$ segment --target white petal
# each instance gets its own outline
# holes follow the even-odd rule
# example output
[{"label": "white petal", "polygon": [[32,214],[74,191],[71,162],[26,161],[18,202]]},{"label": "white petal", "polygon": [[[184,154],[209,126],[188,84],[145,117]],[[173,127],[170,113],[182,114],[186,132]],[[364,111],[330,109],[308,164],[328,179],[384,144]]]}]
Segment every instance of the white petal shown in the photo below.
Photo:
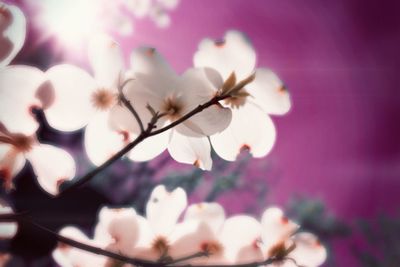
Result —
[{"label": "white petal", "polygon": [[225,35],[224,40],[220,41],[216,40],[206,39],[201,42],[197,51],[194,56],[194,65],[197,67],[210,67],[215,69],[221,74],[224,79],[227,79],[232,72],[235,72],[237,79],[242,80],[248,77],[254,70],[256,59],[256,55],[251,43],[243,34],[237,31],[228,31]]},{"label": "white petal", "polygon": [[77,130],[85,126],[96,111],[92,101],[93,93],[96,88],[96,84],[93,78],[88,73],[81,69],[71,65],[64,64],[53,67],[46,72],[46,74],[54,89],[55,93],[55,99],[53,104],[49,108],[44,111],[48,122],[53,128],[63,131],[72,131]]},{"label": "white petal", "polygon": [[139,231],[139,238],[137,242],[137,247],[147,247],[151,246],[151,244],[155,237],[155,233],[154,233],[148,220],[142,216],[138,215],[137,216],[137,220]]},{"label": "white petal", "polygon": [[283,242],[289,238],[289,237],[295,233],[299,227],[298,225],[288,219],[284,214],[282,210],[276,207],[272,207],[265,210],[262,216],[261,225],[262,223],[262,240],[266,253],[268,253],[269,249],[275,245],[279,243]]},{"label": "white petal", "polygon": [[180,1],[181,0],[158,0],[158,2],[164,6],[164,7],[168,9],[172,9],[176,8]]},{"label": "white petal", "polygon": [[188,137],[181,134],[176,131],[173,131],[170,142],[168,146],[168,150],[172,158],[179,162],[183,163],[192,164],[204,170],[211,170],[212,166],[211,151],[211,147],[209,141],[206,137]]},{"label": "white petal", "polygon": [[[192,68],[184,73],[178,88],[178,92],[182,95],[180,101],[185,104],[181,115],[183,115],[190,112],[198,106],[211,100],[215,95],[217,91],[222,85],[222,80],[216,71],[208,68]],[[231,121],[232,115],[231,110],[222,106],[217,104],[209,107],[184,122],[185,126],[200,134],[207,135],[212,135],[225,129]]]},{"label": "white petal", "polygon": [[225,220],[225,212],[223,208],[220,204],[214,202],[210,203],[202,202],[204,203],[199,203],[190,205],[187,209],[185,214],[184,221],[190,221],[201,222],[206,223],[216,234],[220,229]]},{"label": "white petal", "polygon": [[141,80],[142,84],[154,91],[156,90],[158,94],[165,95],[164,90],[168,93],[176,86],[175,84],[178,76],[156,49],[149,47],[142,47],[134,50],[131,55],[131,70],[135,75],[137,79],[142,78]]},{"label": "white petal", "polygon": [[[220,235],[220,240],[224,245],[226,249],[225,253],[228,258],[233,261],[248,262],[258,261],[262,256],[261,250],[257,247],[257,242],[260,237],[261,233],[261,226],[259,222],[254,218],[249,216],[241,215],[237,215],[226,220],[222,228]],[[249,247],[254,249],[251,254],[249,251],[241,256],[246,256],[246,258],[238,258],[238,253],[244,249]],[[250,257],[255,257],[253,259]]]},{"label": "white petal", "polygon": [[12,5],[7,5],[3,3],[0,3],[0,64],[0,68],[5,66],[9,64],[20,50],[24,44],[26,33],[26,20],[24,15],[21,10],[17,7]]},{"label": "white petal", "polygon": [[6,189],[10,189],[13,187],[12,180],[21,170],[24,166],[26,161],[24,155],[16,150],[13,146],[6,144],[0,144],[0,175],[4,180],[4,185]]},{"label": "white petal", "polygon": [[130,136],[128,132],[124,131],[117,131],[110,128],[108,118],[108,113],[99,113],[93,118],[87,126],[85,130],[84,144],[86,153],[91,162],[96,165],[100,165],[110,158],[130,141]]},{"label": "white petal", "polygon": [[149,200],[146,206],[146,215],[149,222],[152,227],[153,231],[158,234],[168,236],[169,233],[171,233],[177,222],[180,215],[187,205],[187,199],[186,192],[181,188],[177,188],[171,192],[167,191],[164,185],[159,185],[153,190]]},{"label": "white petal", "polygon": [[327,253],[326,249],[318,240],[316,236],[310,233],[299,233],[294,236],[294,241],[297,247],[288,255],[296,261],[298,265],[312,267],[316,267],[322,265],[325,261],[327,257]]},{"label": "white petal", "polygon": [[101,35],[97,35],[91,39],[88,52],[89,56],[89,60],[93,69],[95,78],[98,83],[98,85],[106,87],[110,89],[115,88],[118,84],[120,76],[124,68],[123,66],[124,64],[123,59],[122,52],[118,44],[109,36],[104,34],[99,34]]},{"label": "white petal", "polygon": [[45,80],[45,77],[41,71],[33,67],[25,66],[8,66],[0,70],[0,120],[8,130],[13,133],[22,133],[28,135],[32,134],[38,129],[38,125],[30,110],[34,107],[41,107],[41,103],[36,97],[37,90]]},{"label": "white petal", "polygon": [[246,86],[246,90],[251,96],[251,100],[262,108],[266,113],[271,114],[282,115],[286,113],[290,110],[291,104],[290,95],[283,83],[278,77],[275,73],[268,69],[261,68],[256,70],[256,77],[254,81]]},{"label": "white petal", "polygon": [[158,6],[153,6],[150,11],[150,18],[155,22],[157,26],[161,28],[165,28],[169,26],[171,24],[171,20],[170,17],[166,11],[167,10],[165,10]]},{"label": "white petal", "polygon": [[99,221],[96,227],[95,232],[95,240],[98,242],[102,241],[109,244],[114,243],[113,248],[120,252],[118,253],[126,254],[132,251],[134,248],[138,239],[139,232],[137,218],[135,210],[131,208],[111,209],[106,207],[102,208],[99,214]]},{"label": "white petal", "polygon": [[242,150],[248,150],[255,158],[263,157],[269,153],[273,146],[276,136],[275,128],[273,123],[269,116],[256,106],[250,103],[247,103],[238,109],[232,109],[232,120],[230,126],[222,132],[214,135],[210,137],[211,143],[214,149],[219,156],[225,160],[234,161]]},{"label": "white petal", "polygon": [[[9,222],[5,223],[0,223],[0,240],[3,239],[9,239],[14,237],[17,232],[18,227],[17,223],[12,222]],[[13,210],[7,204],[2,201],[0,201],[0,214],[8,214],[13,213]]]},{"label": "white petal", "polygon": [[152,159],[158,156],[163,152],[164,152],[168,145],[171,133],[171,131],[167,131],[160,134],[150,137],[139,143],[136,147],[132,149],[128,155],[129,159],[136,161],[147,161]]},{"label": "white petal", "polygon": [[76,170],[75,163],[71,155],[64,150],[51,145],[39,144],[34,146],[33,146],[32,150],[26,155],[32,166],[35,174],[37,178],[39,184],[44,190],[50,194],[54,195],[58,194],[58,187],[63,181],[72,179],[75,175]]}]

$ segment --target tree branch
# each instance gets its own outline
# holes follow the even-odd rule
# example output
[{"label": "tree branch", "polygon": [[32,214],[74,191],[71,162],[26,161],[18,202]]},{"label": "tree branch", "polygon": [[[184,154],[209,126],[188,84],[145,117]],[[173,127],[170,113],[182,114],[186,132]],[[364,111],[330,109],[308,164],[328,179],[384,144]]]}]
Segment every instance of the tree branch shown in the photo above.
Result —
[{"label": "tree branch", "polygon": [[268,265],[280,261],[285,260],[290,258],[279,259],[281,258],[272,257],[264,261],[243,264],[223,265],[196,265],[184,264],[174,265],[191,259],[210,256],[211,254],[207,252],[199,252],[189,256],[181,258],[168,262],[156,262],[135,258],[128,257],[106,250],[77,241],[61,235],[33,221],[28,217],[23,214],[7,213],[9,214],[0,214],[0,222],[15,222],[32,226],[39,231],[50,237],[54,240],[91,253],[108,257],[115,260],[141,267],[170,267],[174,266],[185,267],[255,267]]}]

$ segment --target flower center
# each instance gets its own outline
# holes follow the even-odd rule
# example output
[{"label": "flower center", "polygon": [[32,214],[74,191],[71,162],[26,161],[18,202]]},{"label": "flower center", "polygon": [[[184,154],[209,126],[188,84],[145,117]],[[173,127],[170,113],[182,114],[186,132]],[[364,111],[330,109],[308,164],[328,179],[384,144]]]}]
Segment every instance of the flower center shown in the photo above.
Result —
[{"label": "flower center", "polygon": [[244,105],[246,102],[246,98],[250,95],[245,89],[241,89],[240,91],[236,93],[232,96],[224,100],[224,103],[232,108],[236,108],[237,109]]},{"label": "flower center", "polygon": [[156,251],[160,254],[158,255],[163,255],[167,254],[169,248],[169,244],[168,240],[164,237],[163,236],[159,236],[153,241],[152,245],[152,249]]},{"label": "flower center", "polygon": [[96,90],[92,95],[92,102],[94,107],[102,111],[108,110],[109,109],[116,104],[117,100],[117,96],[109,90],[104,88],[103,88]]},{"label": "flower center", "polygon": [[18,152],[23,152],[21,153],[29,152],[32,148],[34,142],[34,138],[30,136],[28,136],[21,134],[15,134],[11,133],[4,129],[4,130],[0,129],[0,144],[3,143],[12,145]]},{"label": "flower center", "polygon": [[206,241],[208,242],[204,242],[200,245],[200,249],[201,251],[209,253],[211,255],[213,255],[221,253],[223,251],[223,247],[219,242],[215,241]]},{"label": "flower center", "polygon": [[180,102],[175,99],[177,98],[169,97],[166,99],[165,99],[163,104],[161,108],[162,112],[167,114],[167,118],[172,121],[179,119],[181,117],[182,107],[183,106]]}]

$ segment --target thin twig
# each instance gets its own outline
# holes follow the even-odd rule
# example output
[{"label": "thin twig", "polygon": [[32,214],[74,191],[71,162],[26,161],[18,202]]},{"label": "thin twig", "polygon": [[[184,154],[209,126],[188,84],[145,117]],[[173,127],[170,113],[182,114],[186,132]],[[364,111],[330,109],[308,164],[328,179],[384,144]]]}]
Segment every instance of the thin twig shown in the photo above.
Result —
[{"label": "thin twig", "polygon": [[120,102],[122,102],[127,109],[131,112],[138,123],[141,132],[143,132],[145,131],[143,122],[142,121],[139,115],[131,103],[125,96],[123,92],[123,88],[131,81],[134,79],[128,79],[118,87],[119,94],[118,98]]}]

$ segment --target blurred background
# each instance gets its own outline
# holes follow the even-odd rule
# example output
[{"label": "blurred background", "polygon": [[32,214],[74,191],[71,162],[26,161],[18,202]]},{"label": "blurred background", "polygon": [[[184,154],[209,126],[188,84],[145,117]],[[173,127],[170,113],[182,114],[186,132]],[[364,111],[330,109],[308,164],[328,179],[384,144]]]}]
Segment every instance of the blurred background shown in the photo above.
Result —
[{"label": "blurred background", "polygon": [[[1,197],[9,202],[17,212],[28,211],[35,220],[54,230],[74,223],[92,235],[98,209],[102,206],[132,205],[142,212],[150,192],[155,185],[161,182],[171,187],[182,186],[189,192],[191,201],[216,201],[223,204],[229,214],[244,212],[259,217],[266,206],[279,205],[306,229],[317,234],[329,249],[329,258],[324,266],[394,267],[400,265],[400,61],[400,18],[396,1],[377,1],[260,0],[182,0],[172,7],[173,1],[167,1],[170,5],[159,6],[150,16],[135,15],[126,7],[113,14],[110,7],[98,17],[87,16],[101,5],[118,5],[120,1],[105,1],[18,0],[5,2],[17,4],[25,12],[28,22],[28,36],[25,45],[12,64],[35,65],[44,70],[58,63],[67,62],[87,67],[85,41],[87,26],[102,27],[122,45],[127,59],[132,48],[143,45],[155,46],[179,73],[192,66],[192,58],[199,42],[206,37],[221,38],[228,29],[235,29],[245,32],[252,41],[258,56],[258,66],[269,67],[285,81],[292,95],[293,108],[287,116],[273,118],[277,126],[278,138],[273,151],[264,159],[253,159],[244,153],[236,163],[229,163],[215,157],[213,171],[206,172],[176,163],[165,153],[149,163],[133,163],[124,159],[93,180],[92,184],[54,201],[39,189],[28,164],[15,180],[16,189],[8,194],[1,192]],[[16,237],[9,242],[1,242],[1,249],[13,255],[7,266],[56,266],[49,255],[56,244],[45,237],[36,235],[28,228],[20,228]],[[81,175],[92,167],[83,151],[82,132],[61,135],[48,127],[41,113],[37,112],[37,118],[43,122],[38,135],[42,141],[64,147],[75,156]],[[71,35],[59,36],[60,31],[69,29]]]}]

